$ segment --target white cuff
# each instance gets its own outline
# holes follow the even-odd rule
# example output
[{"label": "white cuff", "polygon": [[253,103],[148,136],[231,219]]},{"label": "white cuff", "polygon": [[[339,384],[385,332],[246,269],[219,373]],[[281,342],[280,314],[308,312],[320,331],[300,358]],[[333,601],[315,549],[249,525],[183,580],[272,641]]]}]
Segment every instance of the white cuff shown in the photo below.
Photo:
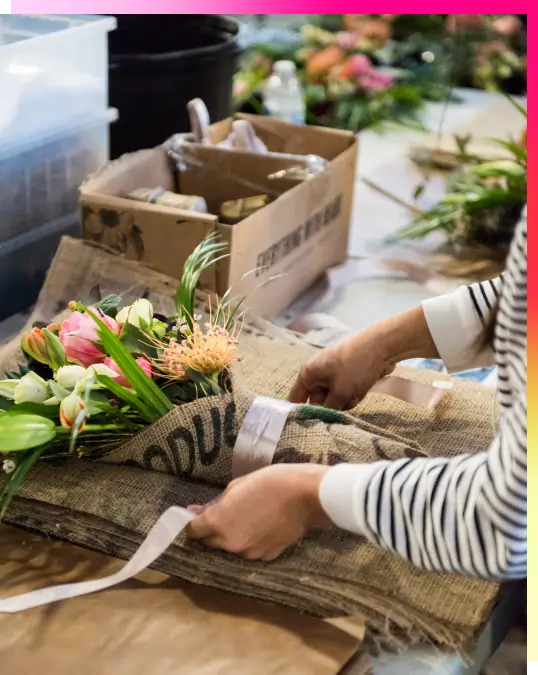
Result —
[{"label": "white cuff", "polygon": [[483,331],[483,326],[478,315],[474,309],[466,286],[461,286],[456,291],[423,301],[422,306],[428,327],[440,356],[449,372],[457,372],[481,365],[489,365],[489,355],[479,353],[479,341]]},{"label": "white cuff", "polygon": [[368,529],[365,519],[364,507],[366,490],[373,476],[385,462],[378,462],[371,464],[340,464],[333,467],[326,473],[321,482],[319,490],[319,497],[322,508],[332,521],[339,527],[363,536],[367,536]]}]

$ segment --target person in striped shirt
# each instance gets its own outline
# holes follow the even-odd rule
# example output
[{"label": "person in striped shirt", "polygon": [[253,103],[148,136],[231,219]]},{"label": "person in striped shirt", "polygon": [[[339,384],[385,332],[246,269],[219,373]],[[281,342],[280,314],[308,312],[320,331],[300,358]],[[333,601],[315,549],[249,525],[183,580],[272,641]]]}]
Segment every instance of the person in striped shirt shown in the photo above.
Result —
[{"label": "person in striped shirt", "polygon": [[448,459],[420,458],[362,464],[342,464],[332,467],[312,465],[273,465],[232,482],[217,503],[197,509],[198,514],[188,527],[190,536],[214,547],[241,554],[250,559],[272,560],[302,537],[310,527],[331,522],[344,529],[354,532],[426,569],[453,572],[493,580],[525,578],[527,555],[527,499],[526,382],[527,360],[527,222],[525,213],[515,233],[504,274],[493,280],[461,287],[452,293],[428,300],[418,307],[374,325],[338,345],[322,351],[303,367],[290,396],[291,401],[315,403],[338,409],[349,409],[359,402],[378,379],[390,373],[399,361],[417,357],[442,359],[450,373],[496,363],[498,367],[498,396],[501,412],[500,429],[490,448],[482,453]]}]

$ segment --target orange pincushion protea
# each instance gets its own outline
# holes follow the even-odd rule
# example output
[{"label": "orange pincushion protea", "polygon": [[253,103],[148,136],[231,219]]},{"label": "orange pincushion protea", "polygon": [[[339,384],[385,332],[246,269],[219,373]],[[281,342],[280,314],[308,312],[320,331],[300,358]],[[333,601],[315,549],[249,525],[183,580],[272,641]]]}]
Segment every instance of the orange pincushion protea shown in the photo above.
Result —
[{"label": "orange pincushion protea", "polygon": [[188,380],[186,372],[190,369],[210,377],[215,378],[224,370],[230,367],[233,362],[238,362],[243,359],[237,353],[239,340],[225,328],[207,323],[204,332],[196,322],[191,332],[187,330],[180,342],[174,337],[163,350],[160,358],[154,361],[154,365],[161,373],[165,377],[172,380]]}]

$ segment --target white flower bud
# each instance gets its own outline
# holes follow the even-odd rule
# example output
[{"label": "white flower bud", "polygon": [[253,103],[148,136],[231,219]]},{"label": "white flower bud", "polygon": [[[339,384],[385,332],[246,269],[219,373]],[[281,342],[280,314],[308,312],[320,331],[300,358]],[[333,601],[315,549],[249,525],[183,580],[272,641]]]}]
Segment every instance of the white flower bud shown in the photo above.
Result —
[{"label": "white flower bud", "polygon": [[138,328],[151,327],[153,319],[153,306],[148,300],[143,298],[135,301],[131,306],[123,308],[116,316],[116,321],[122,326],[128,323]]},{"label": "white flower bud", "polygon": [[[63,399],[60,405],[60,420],[63,427],[70,430],[74,425],[77,418],[81,411],[85,409],[84,402],[80,396],[73,392],[70,395]],[[81,430],[85,423],[83,423],[80,430]]]},{"label": "white flower bud", "polygon": [[55,373],[54,378],[58,384],[66,389],[73,389],[76,385],[86,374],[86,370],[84,367],[76,365],[68,365],[62,367]]},{"label": "white flower bud", "polygon": [[47,384],[42,378],[32,371],[31,371],[20,379],[14,393],[14,398],[15,404],[20,404],[28,402],[35,403],[42,403],[50,397]]}]

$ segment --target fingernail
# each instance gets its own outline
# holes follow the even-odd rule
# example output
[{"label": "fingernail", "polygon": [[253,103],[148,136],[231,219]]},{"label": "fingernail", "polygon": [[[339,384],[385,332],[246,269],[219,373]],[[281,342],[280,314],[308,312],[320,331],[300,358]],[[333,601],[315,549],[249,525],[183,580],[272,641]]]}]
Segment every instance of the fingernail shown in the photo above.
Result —
[{"label": "fingernail", "polygon": [[190,505],[186,507],[188,511],[197,515],[199,515],[205,508],[204,506],[200,505]]}]

